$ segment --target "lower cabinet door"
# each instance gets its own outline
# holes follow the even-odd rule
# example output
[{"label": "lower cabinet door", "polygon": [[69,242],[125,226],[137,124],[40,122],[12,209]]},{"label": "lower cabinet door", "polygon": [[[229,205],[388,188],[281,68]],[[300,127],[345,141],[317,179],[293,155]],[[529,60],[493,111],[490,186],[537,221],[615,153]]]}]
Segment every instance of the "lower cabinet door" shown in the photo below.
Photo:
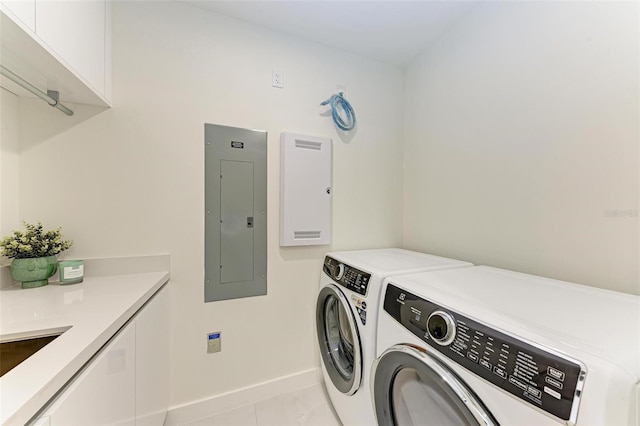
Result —
[{"label": "lower cabinet door", "polygon": [[169,403],[169,324],[169,286],[165,285],[135,317],[136,329],[136,426],[163,426]]},{"label": "lower cabinet door", "polygon": [[47,416],[51,426],[124,425],[135,425],[135,357],[136,335],[135,321],[132,321],[122,330],[115,337],[97,356],[52,403],[39,420],[46,423]]}]

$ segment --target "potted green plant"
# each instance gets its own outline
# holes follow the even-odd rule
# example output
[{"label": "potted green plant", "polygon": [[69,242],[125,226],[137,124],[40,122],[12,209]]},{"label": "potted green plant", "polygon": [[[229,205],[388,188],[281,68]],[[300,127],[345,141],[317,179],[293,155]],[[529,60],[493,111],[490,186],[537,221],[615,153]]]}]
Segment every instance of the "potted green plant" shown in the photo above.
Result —
[{"label": "potted green plant", "polygon": [[46,232],[41,223],[33,224],[22,221],[26,231],[13,231],[13,235],[4,237],[0,242],[0,254],[13,259],[10,269],[12,278],[17,281],[22,283],[22,288],[33,288],[48,285],[48,279],[57,271],[57,255],[72,246],[73,240],[63,240],[60,227]]}]

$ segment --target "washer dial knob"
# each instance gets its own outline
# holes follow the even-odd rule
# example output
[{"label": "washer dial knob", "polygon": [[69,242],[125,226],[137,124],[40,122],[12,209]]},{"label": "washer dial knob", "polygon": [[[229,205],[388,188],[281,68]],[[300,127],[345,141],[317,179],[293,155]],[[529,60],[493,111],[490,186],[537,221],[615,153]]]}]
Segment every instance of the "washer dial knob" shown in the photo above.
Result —
[{"label": "washer dial knob", "polygon": [[440,310],[436,310],[427,318],[427,328],[429,336],[438,344],[444,346],[449,345],[454,339],[456,335],[456,328],[455,321],[449,313]]},{"label": "washer dial knob", "polygon": [[338,280],[342,279],[343,275],[344,277],[345,271],[346,269],[344,264],[341,263],[337,265],[337,268],[335,272],[335,279]]}]

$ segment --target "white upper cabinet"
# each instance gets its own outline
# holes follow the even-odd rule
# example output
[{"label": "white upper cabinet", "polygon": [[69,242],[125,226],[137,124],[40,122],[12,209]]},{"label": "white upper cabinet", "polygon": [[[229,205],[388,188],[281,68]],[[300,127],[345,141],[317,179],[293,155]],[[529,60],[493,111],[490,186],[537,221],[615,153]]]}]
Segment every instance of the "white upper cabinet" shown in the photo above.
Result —
[{"label": "white upper cabinet", "polygon": [[20,21],[29,29],[35,32],[35,0],[1,0],[2,8],[13,14],[15,19]]},{"label": "white upper cabinet", "polygon": [[[103,106],[111,106],[111,0],[63,0],[59,1],[43,0],[0,0],[0,41],[0,64],[7,68],[42,91],[55,90],[59,92],[61,102],[76,103]],[[0,79],[0,85],[22,96],[33,96],[4,78]]]},{"label": "white upper cabinet", "polygon": [[54,51],[58,54],[99,93],[105,94],[105,49],[106,1],[44,1],[38,0],[36,4],[36,35]]}]

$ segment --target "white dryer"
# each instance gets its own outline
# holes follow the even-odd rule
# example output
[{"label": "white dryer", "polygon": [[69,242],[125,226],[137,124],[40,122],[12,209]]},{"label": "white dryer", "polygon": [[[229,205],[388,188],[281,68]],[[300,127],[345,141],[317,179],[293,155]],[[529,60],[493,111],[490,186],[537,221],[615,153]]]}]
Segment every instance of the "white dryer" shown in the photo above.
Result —
[{"label": "white dryer", "polygon": [[320,292],[317,300],[316,315],[317,335],[321,357],[322,369],[328,394],[338,415],[345,426],[358,425],[370,426],[375,424],[369,384],[370,367],[375,357],[376,320],[381,288],[384,278],[396,274],[449,268],[470,267],[470,263],[396,248],[370,250],[335,252],[326,254],[320,280]]},{"label": "white dryer", "polygon": [[372,367],[371,382],[375,414],[380,425],[447,425],[451,424],[554,425],[637,425],[639,421],[640,397],[640,297],[486,267],[485,266],[398,276],[386,280],[382,290],[377,339],[377,359]]}]

